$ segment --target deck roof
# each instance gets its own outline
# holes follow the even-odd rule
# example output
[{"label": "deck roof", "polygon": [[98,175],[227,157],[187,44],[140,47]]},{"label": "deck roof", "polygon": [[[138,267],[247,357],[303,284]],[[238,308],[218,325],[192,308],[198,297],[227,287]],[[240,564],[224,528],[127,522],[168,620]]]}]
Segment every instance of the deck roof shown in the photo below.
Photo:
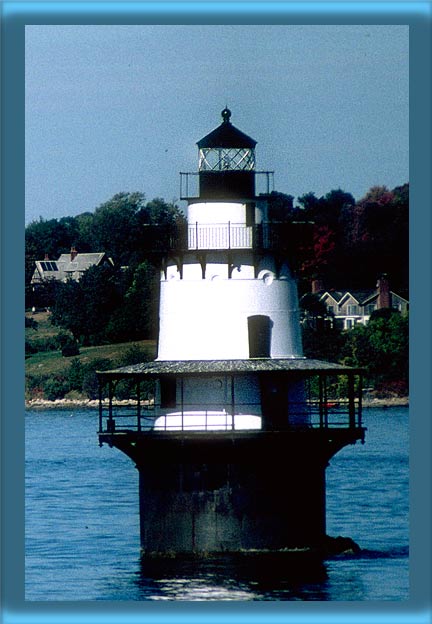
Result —
[{"label": "deck roof", "polygon": [[363,370],[334,363],[313,359],[300,358],[250,358],[246,359],[216,360],[157,360],[150,362],[144,362],[106,371],[97,371],[99,376],[108,378],[112,377],[131,376],[156,377],[165,375],[222,374],[220,373],[231,374],[261,372],[292,372],[315,373],[323,372],[336,374],[359,373]]}]

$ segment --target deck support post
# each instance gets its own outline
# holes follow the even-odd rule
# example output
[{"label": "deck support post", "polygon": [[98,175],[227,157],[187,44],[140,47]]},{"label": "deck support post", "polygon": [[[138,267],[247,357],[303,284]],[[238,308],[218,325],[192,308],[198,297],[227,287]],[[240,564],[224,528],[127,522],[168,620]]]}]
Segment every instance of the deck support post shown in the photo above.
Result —
[{"label": "deck support post", "polygon": [[138,378],[137,383],[137,428],[138,432],[141,432],[141,393],[140,382]]},{"label": "deck support post", "polygon": [[348,390],[349,412],[349,428],[355,428],[355,394],[354,375],[350,374],[348,377]]}]

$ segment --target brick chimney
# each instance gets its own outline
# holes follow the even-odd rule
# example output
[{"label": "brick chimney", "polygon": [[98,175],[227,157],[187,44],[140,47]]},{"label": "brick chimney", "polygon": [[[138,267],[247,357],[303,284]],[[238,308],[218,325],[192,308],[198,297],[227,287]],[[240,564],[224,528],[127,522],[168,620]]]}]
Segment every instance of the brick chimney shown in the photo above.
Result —
[{"label": "brick chimney", "polygon": [[311,293],[313,294],[317,294],[320,292],[324,290],[324,283],[322,279],[320,278],[315,278],[312,280],[311,287]]},{"label": "brick chimney", "polygon": [[49,254],[47,253],[45,253],[44,261],[49,261]]},{"label": "brick chimney", "polygon": [[73,261],[77,255],[78,252],[77,251],[75,247],[76,246],[72,246],[70,252],[70,261]]},{"label": "brick chimney", "polygon": [[377,309],[390,308],[391,306],[391,299],[389,283],[388,278],[386,274],[382,274],[378,279],[376,286],[378,290]]}]

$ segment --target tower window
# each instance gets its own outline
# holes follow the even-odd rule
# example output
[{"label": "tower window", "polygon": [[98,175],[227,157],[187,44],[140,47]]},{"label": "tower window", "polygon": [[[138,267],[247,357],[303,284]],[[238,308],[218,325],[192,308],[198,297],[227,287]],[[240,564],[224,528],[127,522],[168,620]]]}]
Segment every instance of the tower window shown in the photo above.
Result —
[{"label": "tower window", "polygon": [[169,408],[176,407],[176,377],[164,377],[160,379],[160,404],[161,408]]},{"label": "tower window", "polygon": [[246,225],[247,227],[254,226],[255,224],[255,204],[247,204],[246,207]]}]

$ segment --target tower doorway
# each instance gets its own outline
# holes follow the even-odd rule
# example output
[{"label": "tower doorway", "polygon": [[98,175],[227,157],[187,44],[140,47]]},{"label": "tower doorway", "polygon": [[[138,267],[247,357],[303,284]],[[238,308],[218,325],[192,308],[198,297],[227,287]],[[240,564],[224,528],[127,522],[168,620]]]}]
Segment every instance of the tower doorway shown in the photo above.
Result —
[{"label": "tower doorway", "polygon": [[273,323],[268,315],[256,315],[248,317],[249,358],[267,358],[271,357],[271,336]]}]

